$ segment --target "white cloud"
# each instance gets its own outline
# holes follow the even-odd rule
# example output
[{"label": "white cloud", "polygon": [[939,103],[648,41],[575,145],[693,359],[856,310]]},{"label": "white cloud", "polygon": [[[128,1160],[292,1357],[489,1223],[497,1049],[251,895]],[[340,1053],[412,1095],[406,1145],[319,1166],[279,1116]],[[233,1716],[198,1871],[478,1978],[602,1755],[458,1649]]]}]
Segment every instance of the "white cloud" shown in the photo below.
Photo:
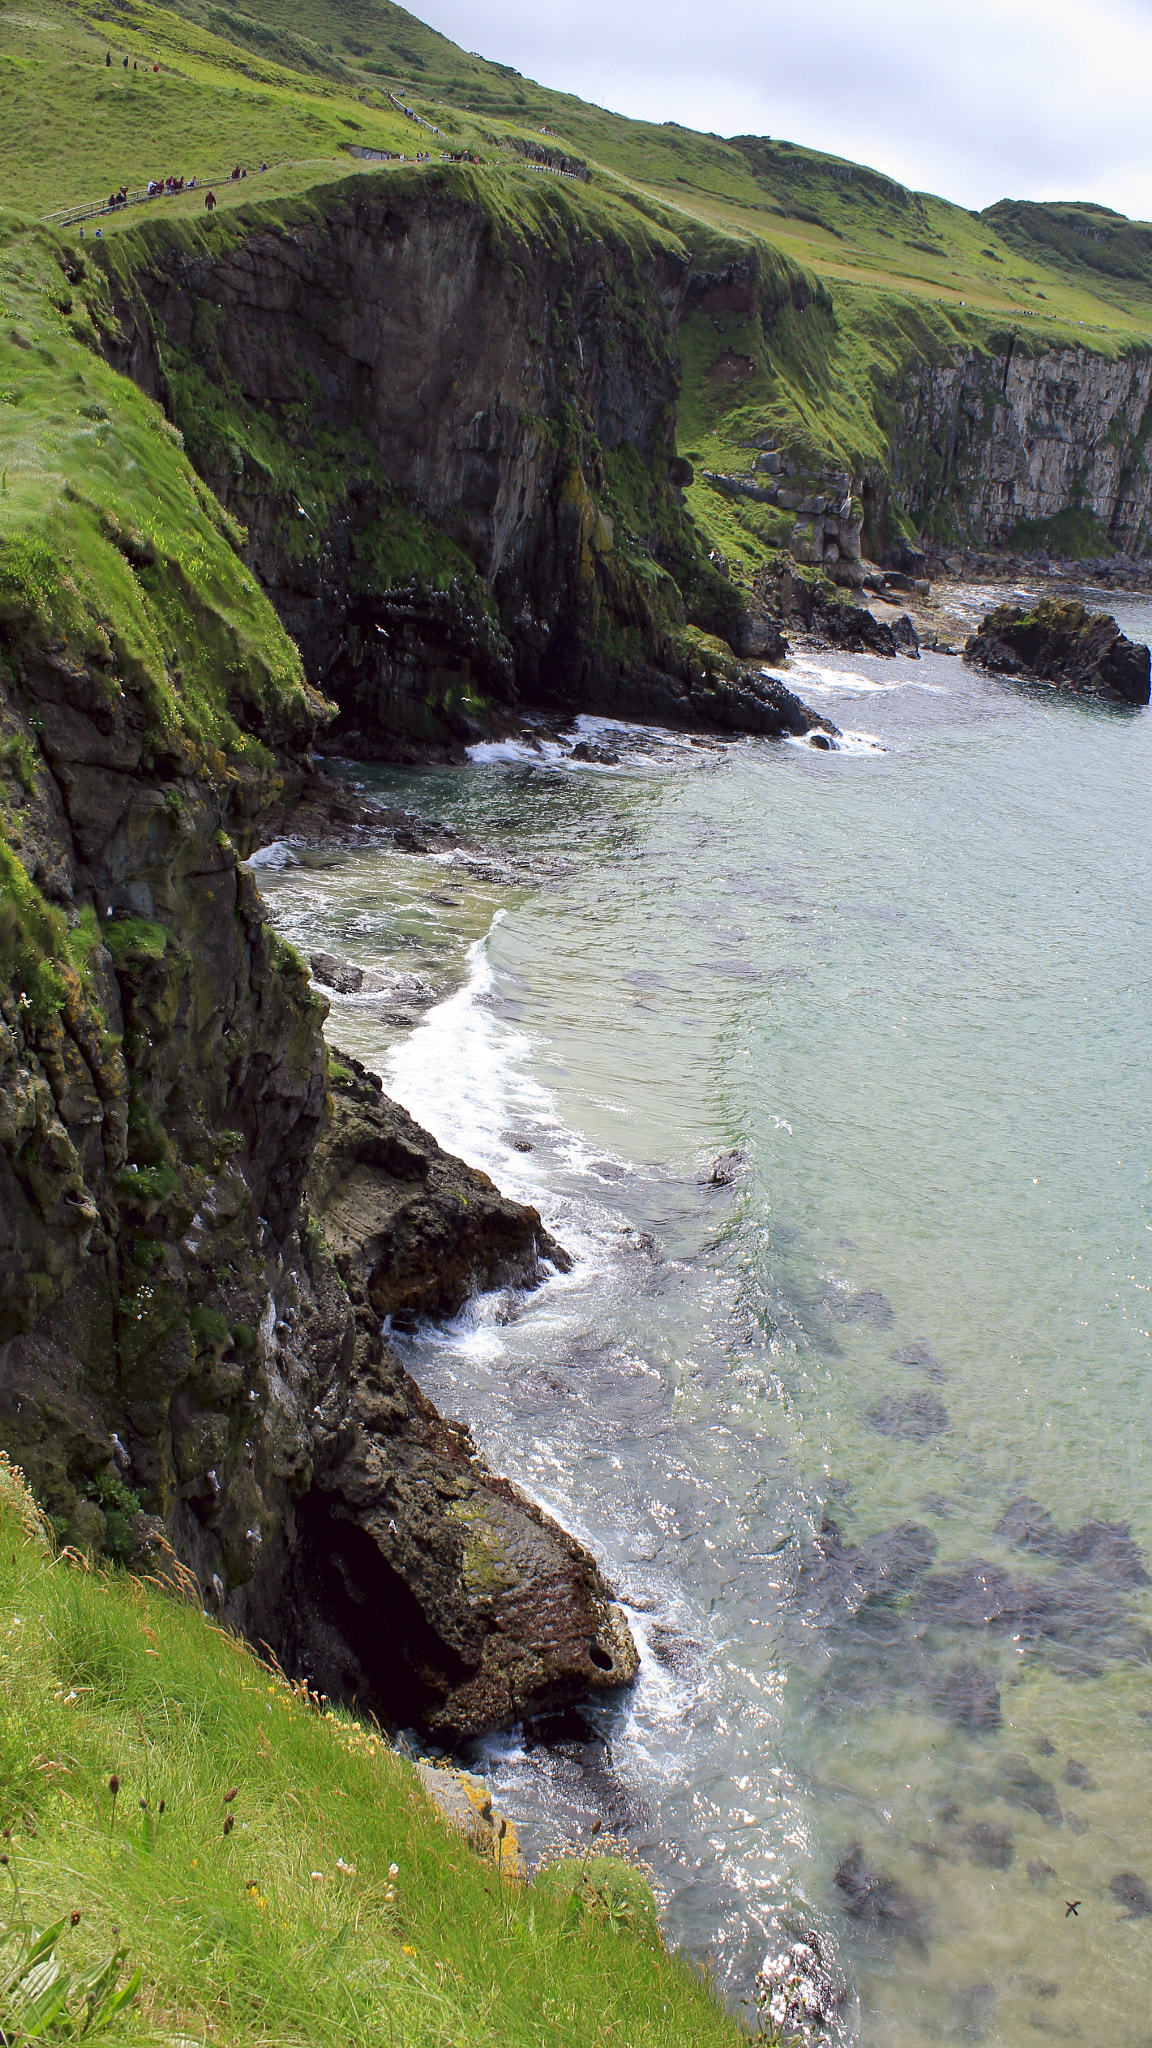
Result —
[{"label": "white cloud", "polygon": [[873,165],[920,189],[934,191],[967,206],[982,206],[1000,197],[1093,199],[1143,219],[1152,217],[1147,101],[1152,79],[1152,0],[918,0],[818,0],[579,0],[422,0],[419,16],[455,40],[548,85],[639,118],[715,131],[771,134]]}]

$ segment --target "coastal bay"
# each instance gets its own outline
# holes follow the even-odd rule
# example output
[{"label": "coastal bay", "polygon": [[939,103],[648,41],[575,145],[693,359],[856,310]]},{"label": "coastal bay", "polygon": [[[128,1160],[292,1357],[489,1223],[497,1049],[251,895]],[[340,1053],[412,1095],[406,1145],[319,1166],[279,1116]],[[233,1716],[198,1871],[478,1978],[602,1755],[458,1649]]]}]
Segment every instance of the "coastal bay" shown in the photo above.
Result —
[{"label": "coastal bay", "polygon": [[[1003,683],[926,652],[919,664],[813,653],[790,664],[788,683],[846,736],[832,755],[792,742],[707,742],[584,719],[565,736],[480,745],[463,768],[348,770],[377,794],[444,822],[487,853],[325,855],[321,867],[265,866],[260,879],[286,937],[433,982],[441,1001],[399,1026],[372,995],[336,997],[330,1028],[432,1132],[538,1209],[577,1263],[529,1298],[481,1297],[455,1325],[394,1338],[423,1388],[592,1549],[627,1609],[643,1662],[634,1694],[484,1746],[483,1767],[530,1847],[577,1837],[597,1818],[653,1865],[676,1939],[718,1952],[732,1993],[804,1923],[818,1927],[852,1996],[840,2022],[868,2041],[912,2047],[963,2021],[1006,2043],[1047,2014],[1136,2043],[1150,1923],[1117,1880],[1144,1882],[1147,1562],[1152,1553],[1152,1488],[1139,1423],[1146,1356],[1147,857],[1141,830],[1148,716]],[[1135,598],[1113,608],[1131,638],[1147,641],[1152,607]],[[1084,1899],[1091,1940],[1064,1926],[1064,1893]],[[617,764],[571,758],[580,736]]]}]

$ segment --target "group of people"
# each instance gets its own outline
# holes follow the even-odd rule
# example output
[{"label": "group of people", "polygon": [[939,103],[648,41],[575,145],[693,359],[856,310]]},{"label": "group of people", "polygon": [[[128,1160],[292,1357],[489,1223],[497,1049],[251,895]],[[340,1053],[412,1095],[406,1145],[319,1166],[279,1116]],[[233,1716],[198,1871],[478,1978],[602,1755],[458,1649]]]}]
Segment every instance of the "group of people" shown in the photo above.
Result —
[{"label": "group of people", "polygon": [[[135,198],[146,197],[176,196],[199,189],[202,182],[195,177],[187,178],[172,175],[165,178],[148,180],[145,196],[137,192]],[[116,211],[130,204],[129,190],[125,184],[110,192],[104,204],[107,211]],[[230,181],[237,182],[246,178],[249,172],[238,163],[230,174]],[[209,212],[214,211],[218,203],[214,191],[210,189],[205,194],[204,205]],[[263,160],[258,168],[264,173],[269,167]]]},{"label": "group of people", "polygon": [[[107,68],[112,68],[112,58],[109,50],[106,54],[105,62]],[[123,69],[127,71],[129,66],[129,59],[126,55],[122,60]],[[153,63],[152,69],[154,73],[159,73],[160,67],[158,63]],[[133,59],[132,68],[134,72],[138,70],[138,63]],[[147,62],[144,69],[147,70]]]}]

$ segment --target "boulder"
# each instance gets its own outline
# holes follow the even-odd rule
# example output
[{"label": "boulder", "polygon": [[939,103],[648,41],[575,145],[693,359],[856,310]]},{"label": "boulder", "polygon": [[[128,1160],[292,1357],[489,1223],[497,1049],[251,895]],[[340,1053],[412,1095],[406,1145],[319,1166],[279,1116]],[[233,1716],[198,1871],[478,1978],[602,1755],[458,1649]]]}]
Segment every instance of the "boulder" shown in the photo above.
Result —
[{"label": "boulder", "polygon": [[865,652],[883,656],[895,656],[896,642],[892,626],[877,620],[866,608],[844,602],[822,604],[814,609],[812,630],[823,644],[846,651]]},{"label": "boulder", "polygon": [[890,628],[897,650],[912,659],[919,659],[920,642],[912,621],[906,612],[891,622]]},{"label": "boulder", "polygon": [[987,614],[978,632],[966,642],[964,660],[991,672],[1031,680],[1116,703],[1148,705],[1150,697],[1150,657],[1148,647],[1128,640],[1113,617],[1105,613],[1091,613],[1079,602],[1047,598],[1030,610],[1004,605]]},{"label": "boulder", "polygon": [[316,952],[309,957],[313,978],[338,993],[345,994],[358,992],[363,986],[364,974],[362,969],[332,954],[325,952]]},{"label": "boulder", "polygon": [[532,1209],[504,1198],[485,1174],[443,1151],[353,1058],[334,1056],[332,1105],[310,1171],[306,1267],[300,1274],[299,1332],[316,1378],[311,1433],[313,1477],[295,1503],[289,1578],[270,1633],[254,1610],[244,1616],[251,1633],[264,1633],[286,1666],[306,1672],[314,1689],[454,1742],[634,1681],[639,1661],[627,1626],[591,1555],[521,1491],[485,1465],[465,1424],[440,1415],[412,1380],[380,1326],[410,1327],[422,1317],[453,1315],[481,1288],[531,1286],[542,1276],[541,1259],[565,1270],[571,1262]]},{"label": "boulder", "polygon": [[734,651],[742,660],[780,662],[787,655],[787,644],[776,622],[761,612],[745,611],[741,615],[730,641]]}]

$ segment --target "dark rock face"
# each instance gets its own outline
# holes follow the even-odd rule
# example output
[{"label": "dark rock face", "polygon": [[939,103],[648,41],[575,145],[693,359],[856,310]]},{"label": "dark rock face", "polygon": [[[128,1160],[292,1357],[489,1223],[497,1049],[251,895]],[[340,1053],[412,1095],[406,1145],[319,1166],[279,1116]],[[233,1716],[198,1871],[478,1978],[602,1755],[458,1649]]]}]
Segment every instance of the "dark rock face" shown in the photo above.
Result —
[{"label": "dark rock face", "polygon": [[[774,621],[744,610],[738,594],[709,561],[679,498],[685,468],[675,453],[678,325],[690,280],[679,245],[654,234],[644,252],[595,230],[562,188],[514,231],[432,169],[414,189],[338,185],[312,194],[306,218],[231,217],[228,230],[196,224],[168,245],[137,241],[114,279],[122,325],[114,360],[167,407],[202,475],[248,530],[248,558],[304,656],[306,669],[340,705],[339,745],[354,757],[459,758],[466,744],[506,728],[519,702],[604,711],[660,723],[772,734],[808,728],[789,693],[764,689],[754,664],[786,650]],[[638,541],[612,496],[611,463],[619,455],[644,478],[646,541]],[[729,673],[698,662],[685,624],[724,636]],[[283,459],[280,482],[252,451],[272,436]],[[230,422],[222,422],[213,393],[227,390]],[[770,280],[749,277],[748,290],[770,296]]]},{"label": "dark rock face", "polygon": [[738,1182],[747,1170],[748,1160],[746,1152],[741,1148],[733,1148],[718,1156],[713,1163],[710,1173],[706,1177],[706,1184],[719,1187],[732,1185]]},{"label": "dark rock face", "polygon": [[[787,627],[793,621],[820,645],[845,651],[864,652],[895,658],[898,643],[891,625],[877,621],[865,607],[839,598],[819,582],[812,582],[785,567],[782,572],[760,571],[753,586],[765,612],[774,612]],[[900,642],[902,652],[913,652],[904,633]],[[908,630],[914,643],[916,637],[909,620]]]},{"label": "dark rock face", "polygon": [[919,659],[919,639],[912,621],[906,612],[891,622],[890,629],[897,651],[913,659]]},{"label": "dark rock face", "polygon": [[1105,613],[1090,614],[1082,604],[1044,598],[1031,612],[1004,605],[989,613],[964,648],[964,660],[994,673],[1046,682],[1060,688],[1118,703],[1147,706],[1150,696],[1150,657],[1148,648],[1134,644],[1122,634],[1115,620]]},{"label": "dark rock face", "polygon": [[814,631],[822,644],[842,651],[865,652],[887,657],[895,657],[897,644],[892,626],[876,620],[866,608],[846,603],[825,605],[814,613]]},{"label": "dark rock face", "polygon": [[486,1287],[535,1285],[543,1258],[566,1272],[572,1262],[545,1230],[536,1211],[502,1197],[487,1175],[445,1152],[399,1105],[384,1095],[380,1081],[349,1056],[339,1054],[331,1109],[311,1164],[308,1196],[345,1284],[360,1283],[375,1314],[399,1327],[457,1314],[480,1282]]},{"label": "dark rock face", "polygon": [[321,1030],[327,1011],[301,960],[269,929],[252,874],[237,858],[261,833],[266,800],[282,805],[286,778],[318,795],[303,759],[322,707],[297,699],[297,732],[280,735],[280,770],[157,747],[131,676],[116,690],[60,650],[6,628],[0,737],[15,733],[36,763],[19,817],[25,868],[87,924],[85,975],[61,968],[59,1007],[22,1002],[19,978],[0,988],[0,1439],[67,1540],[149,1570],[163,1569],[166,1543],[194,1573],[206,1608],[274,1648],[287,1668],[392,1720],[420,1718],[447,1736],[474,1731],[632,1679],[638,1666],[631,1640],[591,1558],[510,1485],[482,1467],[465,1430],[438,1417],[380,1338],[381,1322],[455,1313],[478,1288],[532,1286],[544,1260],[567,1264],[535,1215],[443,1151],[353,1062],[330,1065]]}]

